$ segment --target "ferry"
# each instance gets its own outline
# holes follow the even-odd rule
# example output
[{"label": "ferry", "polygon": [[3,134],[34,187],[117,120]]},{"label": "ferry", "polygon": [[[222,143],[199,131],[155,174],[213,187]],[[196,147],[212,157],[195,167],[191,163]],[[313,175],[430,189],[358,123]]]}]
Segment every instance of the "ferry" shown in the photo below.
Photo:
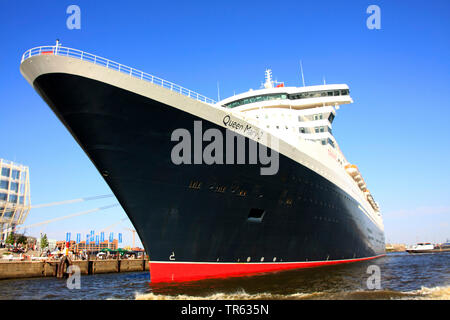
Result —
[{"label": "ferry", "polygon": [[423,253],[435,253],[446,252],[450,252],[450,242],[446,242],[446,243],[437,244],[435,245],[431,243],[417,243],[417,244],[407,248],[406,250],[407,252],[412,254]]}]

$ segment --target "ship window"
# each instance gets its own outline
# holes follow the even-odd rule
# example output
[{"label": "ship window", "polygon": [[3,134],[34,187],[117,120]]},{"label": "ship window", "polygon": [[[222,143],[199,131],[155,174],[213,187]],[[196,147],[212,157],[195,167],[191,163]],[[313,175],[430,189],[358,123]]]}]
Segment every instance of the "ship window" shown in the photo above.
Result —
[{"label": "ship window", "polygon": [[189,188],[194,189],[200,189],[202,183],[197,181],[190,181]]},{"label": "ship window", "polygon": [[306,133],[305,128],[301,127],[303,128],[299,128],[300,133]]},{"label": "ship window", "polygon": [[328,143],[334,148],[334,143],[329,137],[328,139]]},{"label": "ship window", "polygon": [[350,90],[345,89],[341,90],[328,91],[324,90],[318,91],[312,91],[295,94],[289,94],[284,93],[278,94],[270,94],[258,96],[249,97],[238,100],[223,105],[227,108],[234,108],[246,104],[264,101],[284,99],[294,99],[294,100],[298,99],[311,98],[331,96],[348,95]]},{"label": "ship window", "polygon": [[347,89],[343,89],[345,90],[340,90],[328,91],[324,90],[320,91],[312,91],[295,94],[288,95],[288,99],[294,100],[299,99],[309,98],[320,97],[345,95],[349,95],[349,90]]},{"label": "ship window", "polygon": [[331,124],[332,123],[335,117],[336,116],[332,113],[331,112],[328,118],[328,120]]},{"label": "ship window", "polygon": [[251,208],[247,220],[251,222],[262,222],[263,219],[265,215],[265,210],[256,208]]},{"label": "ship window", "polygon": [[225,104],[225,107],[230,108],[232,108],[247,104],[252,103],[277,99],[285,99],[287,98],[287,94],[269,94],[271,95],[266,95],[250,97],[242,99],[232,102]]}]

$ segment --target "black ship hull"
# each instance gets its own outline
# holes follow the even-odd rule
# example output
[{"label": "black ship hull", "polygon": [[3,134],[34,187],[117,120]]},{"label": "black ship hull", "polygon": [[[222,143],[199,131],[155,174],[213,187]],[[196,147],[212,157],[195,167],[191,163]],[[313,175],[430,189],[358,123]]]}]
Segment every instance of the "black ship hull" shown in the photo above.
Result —
[{"label": "black ship hull", "polygon": [[258,164],[210,165],[205,164],[177,165],[171,161],[171,152],[176,142],[171,141],[171,133],[178,128],[193,129],[194,121],[202,121],[203,130],[214,128],[225,134],[225,128],[168,105],[108,84],[79,76],[60,73],[51,73],[38,76],[33,83],[35,88],[71,133],[105,179],[135,227],[149,255],[151,282],[193,280],[205,278],[356,261],[377,257],[384,254],[384,235],[374,222],[358,208],[358,203],[341,189],[317,173],[281,154],[279,158],[279,172],[274,175],[261,175]]}]

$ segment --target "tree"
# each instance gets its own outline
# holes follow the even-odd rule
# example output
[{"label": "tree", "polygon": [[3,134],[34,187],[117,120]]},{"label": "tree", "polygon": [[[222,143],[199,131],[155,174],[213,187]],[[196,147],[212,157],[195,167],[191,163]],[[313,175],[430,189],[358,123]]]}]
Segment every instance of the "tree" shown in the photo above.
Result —
[{"label": "tree", "polygon": [[49,244],[48,241],[47,236],[45,233],[42,237],[41,235],[40,244],[40,248],[43,249],[47,248]]},{"label": "tree", "polygon": [[17,238],[17,243],[19,244],[26,245],[28,241],[27,237],[24,235],[20,235],[18,239]]},{"label": "tree", "polygon": [[15,237],[13,233],[11,232],[8,236],[5,242],[7,243],[5,244],[8,244],[13,245],[15,242]]}]

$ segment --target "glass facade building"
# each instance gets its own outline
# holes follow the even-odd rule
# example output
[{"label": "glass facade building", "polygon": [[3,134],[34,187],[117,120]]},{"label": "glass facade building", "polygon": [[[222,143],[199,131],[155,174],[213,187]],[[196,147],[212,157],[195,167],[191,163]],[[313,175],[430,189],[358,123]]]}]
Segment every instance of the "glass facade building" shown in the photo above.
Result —
[{"label": "glass facade building", "polygon": [[30,198],[29,167],[25,166],[4,159],[0,159],[0,241],[4,241],[6,239],[7,233],[14,229],[18,225],[24,222],[30,210],[31,205]]}]

